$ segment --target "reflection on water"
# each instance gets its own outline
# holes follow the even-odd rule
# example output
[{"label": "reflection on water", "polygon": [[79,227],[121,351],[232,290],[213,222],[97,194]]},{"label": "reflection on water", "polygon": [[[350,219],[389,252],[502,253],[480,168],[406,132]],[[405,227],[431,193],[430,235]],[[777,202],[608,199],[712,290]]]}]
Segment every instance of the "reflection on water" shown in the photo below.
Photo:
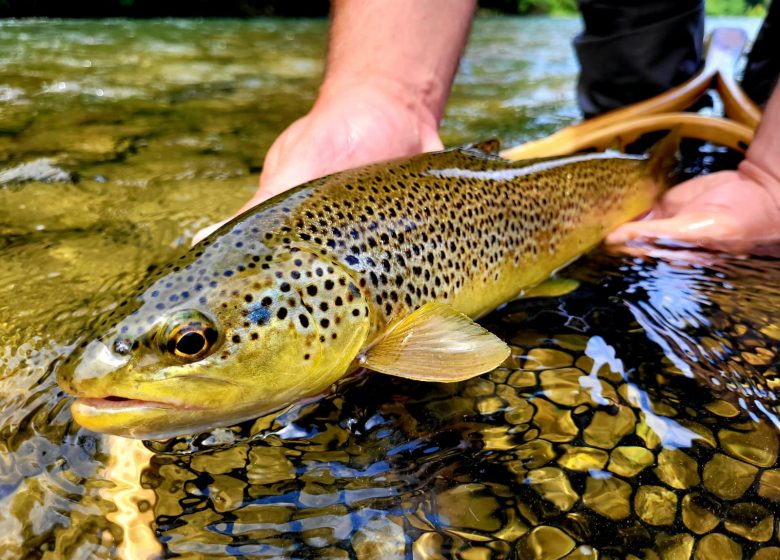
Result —
[{"label": "reflection on water", "polygon": [[[484,321],[514,349],[504,366],[479,378],[452,385],[421,384],[374,374],[347,380],[334,394],[284,415],[192,437],[147,444],[92,434],[71,423],[67,400],[54,385],[52,371],[93,320],[152,269],[182,251],[194,230],[235,210],[252,191],[263,149],[284,125],[307,108],[320,70],[324,22],[220,22],[5,22],[0,25],[0,270],[0,400],[0,529],[3,557],[90,558],[175,556],[195,557],[392,558],[776,558],[780,554],[776,518],[780,513],[777,404],[780,262],[704,255],[659,259],[595,253],[566,272],[582,286],[567,297],[513,302]],[[500,134],[511,142],[548,132],[576,117],[570,100],[574,63],[559,42],[576,31],[576,21],[506,20],[479,21],[444,128],[448,144]]]}]

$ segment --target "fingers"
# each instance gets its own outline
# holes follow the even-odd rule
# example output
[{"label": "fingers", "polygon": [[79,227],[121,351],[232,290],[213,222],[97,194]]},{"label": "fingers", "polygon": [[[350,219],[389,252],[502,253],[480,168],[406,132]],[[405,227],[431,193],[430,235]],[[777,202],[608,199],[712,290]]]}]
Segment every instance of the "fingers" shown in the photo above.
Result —
[{"label": "fingers", "polygon": [[622,244],[639,239],[647,239],[670,238],[681,240],[694,240],[699,238],[703,232],[707,232],[713,225],[714,221],[711,217],[692,219],[688,216],[660,219],[638,221],[624,224],[609,234],[606,239],[607,244]]},{"label": "fingers", "polygon": [[668,218],[627,223],[621,226],[607,236],[605,242],[610,245],[623,245],[638,241],[655,241],[670,246],[684,244],[737,253],[743,253],[749,250],[750,245],[738,224],[729,215],[713,212],[698,212],[683,214]]},{"label": "fingers", "polygon": [[635,243],[628,245],[611,245],[606,248],[609,253],[627,255],[631,257],[641,258],[648,257],[662,260],[670,262],[682,262],[706,266],[710,266],[721,262],[722,258],[716,253],[711,252],[699,247],[688,246],[678,243],[673,247],[663,245],[650,242],[644,242],[642,243]]}]

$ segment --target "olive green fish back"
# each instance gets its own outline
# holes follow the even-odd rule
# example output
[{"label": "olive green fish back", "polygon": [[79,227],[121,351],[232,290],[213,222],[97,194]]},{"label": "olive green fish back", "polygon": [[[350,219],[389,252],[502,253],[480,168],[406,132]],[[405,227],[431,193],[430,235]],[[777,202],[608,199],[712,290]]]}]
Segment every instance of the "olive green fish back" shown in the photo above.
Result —
[{"label": "olive green fish back", "polygon": [[[472,150],[460,149],[425,155],[394,164],[378,164],[321,179],[300,204],[285,209],[290,213],[287,223],[277,231],[264,234],[270,239],[292,238],[315,246],[319,253],[348,267],[369,303],[376,328],[406,315],[427,301],[435,300],[450,304],[470,316],[479,316],[518,294],[519,288],[541,282],[549,273],[600,241],[608,228],[633,217],[624,215],[628,206],[646,210],[653,194],[647,192],[647,161],[643,157],[597,154],[560,159],[513,163]],[[632,196],[642,198],[641,204],[628,204]]]}]

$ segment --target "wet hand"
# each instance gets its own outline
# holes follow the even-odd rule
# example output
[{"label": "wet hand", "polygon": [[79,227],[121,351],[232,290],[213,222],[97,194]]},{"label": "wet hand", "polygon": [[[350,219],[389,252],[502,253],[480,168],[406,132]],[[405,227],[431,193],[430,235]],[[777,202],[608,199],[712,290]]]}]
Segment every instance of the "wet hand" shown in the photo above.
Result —
[{"label": "wet hand", "polygon": [[[406,98],[390,86],[357,85],[332,87],[322,93],[310,113],[296,121],[279,136],[267,153],[258,189],[251,199],[239,210],[238,214],[286,190],[316,178],[336,172],[380,161],[442,149],[442,143],[437,133],[438,125],[436,119],[419,108],[414,100]],[[195,235],[193,243],[198,242],[222,225],[224,221],[202,229]]]},{"label": "wet hand", "polygon": [[614,245],[646,241],[665,243],[678,242],[736,254],[760,254],[776,252],[780,242],[780,184],[771,177],[763,174],[744,162],[737,171],[723,171],[691,179],[667,192],[646,219],[625,224],[607,236],[606,243]]}]

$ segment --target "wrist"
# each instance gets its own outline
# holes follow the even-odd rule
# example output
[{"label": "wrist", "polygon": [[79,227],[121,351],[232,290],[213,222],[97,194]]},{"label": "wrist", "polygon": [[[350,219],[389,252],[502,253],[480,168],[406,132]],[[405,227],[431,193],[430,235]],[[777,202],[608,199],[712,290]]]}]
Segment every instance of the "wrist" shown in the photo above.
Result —
[{"label": "wrist", "polygon": [[778,174],[766,169],[758,162],[753,161],[750,157],[750,151],[747,156],[739,165],[737,171],[741,177],[758,185],[766,192],[774,204],[774,209],[780,216],[780,179],[778,179]]},{"label": "wrist", "polygon": [[[393,153],[390,157],[413,154],[427,151],[440,150],[442,146],[439,137],[439,119],[422,99],[415,88],[381,76],[374,76],[358,80],[348,77],[343,78],[334,76],[325,80],[310,115],[318,114],[339,113],[350,119],[354,123],[360,123],[366,115],[371,115],[372,125],[381,122],[386,142],[392,145],[397,154]],[[353,124],[358,130],[362,127],[358,124]]]},{"label": "wrist", "polygon": [[343,101],[345,97],[360,103],[386,108],[387,112],[401,112],[409,116],[423,128],[437,132],[444,109],[446,93],[439,95],[433,81],[406,81],[378,75],[370,76],[351,76],[327,75],[323,83],[314,106],[315,110],[320,106]]}]

